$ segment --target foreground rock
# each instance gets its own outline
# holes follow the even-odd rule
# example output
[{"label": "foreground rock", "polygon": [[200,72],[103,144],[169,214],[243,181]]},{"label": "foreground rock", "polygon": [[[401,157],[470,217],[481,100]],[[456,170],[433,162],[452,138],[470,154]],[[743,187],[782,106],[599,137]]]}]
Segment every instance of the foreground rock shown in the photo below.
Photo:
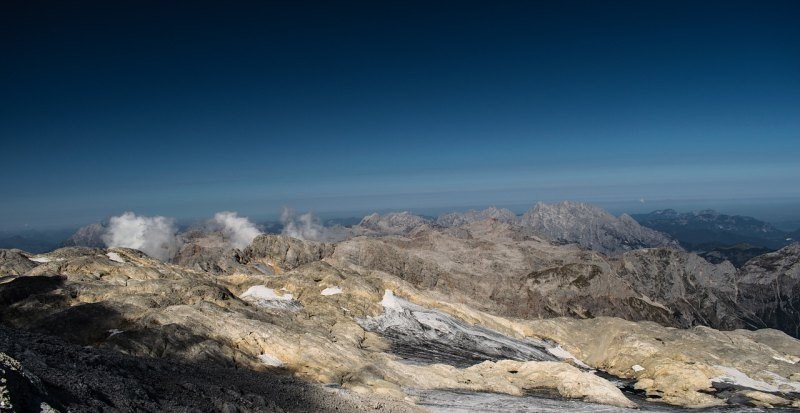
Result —
[{"label": "foreground rock", "polygon": [[[574,246],[560,246],[520,233],[511,225],[492,220],[465,225],[469,237],[424,226],[406,236],[360,237],[333,245],[276,236],[260,236],[240,254],[236,269],[214,273],[150,259],[139,251],[127,249],[64,248],[44,255],[10,254],[8,268],[20,268],[22,256],[33,266],[23,276],[8,274],[0,280],[0,321],[3,325],[59,336],[77,345],[115,351],[139,359],[146,358],[272,374],[289,374],[308,383],[334,385],[354,394],[379,396],[412,406],[408,389],[455,389],[523,395],[535,390],[562,397],[627,407],[634,405],[616,386],[590,369],[601,369],[630,380],[651,398],[675,405],[696,407],[729,403],[797,404],[800,351],[798,341],[773,330],[722,332],[702,327],[680,330],[653,323],[600,317],[604,311],[678,324],[674,310],[637,290],[630,281],[667,268],[674,273],[653,284],[637,281],[658,296],[686,302],[712,295],[696,295],[702,291],[737,293],[713,287],[716,278],[731,275],[663,250],[637,251],[612,260]],[[594,319],[556,318],[543,320],[508,318],[531,309]],[[11,355],[27,365],[21,355],[12,351]]]},{"label": "foreground rock", "polygon": [[51,404],[56,404],[51,399],[39,378],[23,367],[18,361],[4,353],[0,351],[0,412],[19,412],[26,411],[47,413],[56,411]]},{"label": "foreground rock", "polygon": [[741,330],[724,332],[705,327],[686,329],[666,328],[655,323],[626,321],[618,318],[603,317],[585,320],[558,318],[543,320],[514,320],[489,315],[460,304],[444,303],[413,291],[403,291],[414,304],[438,309],[454,316],[512,336],[528,339],[548,340],[562,346],[565,351],[587,365],[621,378],[634,380],[635,389],[644,392],[650,400],[692,408],[737,404],[800,407],[800,341],[781,332],[767,329],[755,331]]},{"label": "foreground rock", "polygon": [[704,327],[697,327],[687,330],[667,329],[654,323],[634,323],[614,318],[598,318],[590,320],[571,320],[559,319],[532,321],[519,326],[527,334],[534,334],[557,341],[586,363],[616,376],[635,380],[635,389],[643,391],[652,400],[693,408],[742,403],[750,404],[800,407],[800,368],[797,364],[800,356],[800,341],[773,330],[723,332]]},{"label": "foreground rock", "polygon": [[[129,356],[113,351],[71,345],[56,338],[0,328],[0,371],[10,372],[16,376],[6,374],[4,378],[10,378],[11,392],[4,393],[0,384],[0,411],[39,411],[43,412],[92,411],[114,412],[135,411],[276,412],[414,412],[421,410],[406,403],[335,391],[301,381],[284,374],[261,373],[245,369],[232,369],[208,364],[185,362],[160,358],[146,358]],[[10,354],[20,361],[13,360],[9,370],[6,354]],[[13,404],[5,404],[4,394],[9,394]]]}]

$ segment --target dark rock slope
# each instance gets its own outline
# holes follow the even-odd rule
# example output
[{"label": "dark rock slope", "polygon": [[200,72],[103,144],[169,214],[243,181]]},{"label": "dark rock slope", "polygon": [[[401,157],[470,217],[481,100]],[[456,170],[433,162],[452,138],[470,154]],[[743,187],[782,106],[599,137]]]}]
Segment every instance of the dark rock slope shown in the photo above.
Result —
[{"label": "dark rock slope", "polygon": [[741,305],[753,313],[761,323],[758,327],[767,326],[780,329],[795,337],[800,337],[800,243],[795,243],[780,250],[757,257],[747,262],[740,272],[740,276],[736,285]]},{"label": "dark rock slope", "polygon": [[[0,383],[0,411],[31,412],[121,412],[142,411],[153,412],[176,411],[221,412],[404,412],[416,411],[412,407],[401,402],[373,399],[352,394],[346,395],[284,375],[159,358],[136,357],[109,350],[73,345],[51,336],[46,336],[0,327],[0,376],[7,379],[8,387]],[[9,409],[2,407],[5,387]]]}]

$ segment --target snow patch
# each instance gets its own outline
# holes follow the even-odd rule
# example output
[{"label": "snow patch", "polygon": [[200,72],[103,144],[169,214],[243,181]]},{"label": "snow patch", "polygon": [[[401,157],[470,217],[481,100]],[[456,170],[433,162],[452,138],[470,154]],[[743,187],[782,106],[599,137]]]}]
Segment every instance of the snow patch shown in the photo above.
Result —
[{"label": "snow patch", "polygon": [[111,329],[109,330],[106,331],[109,333],[109,338],[124,332],[123,330],[115,329]]},{"label": "snow patch", "polygon": [[259,354],[258,358],[263,364],[272,367],[282,367],[285,365],[284,364],[281,360],[274,356],[267,353],[264,353],[260,355]]},{"label": "snow patch", "polygon": [[118,253],[114,252],[109,252],[105,255],[111,260],[120,263],[124,263],[126,262]]},{"label": "snow patch", "polygon": [[773,356],[772,358],[776,360],[785,362],[790,364],[794,364],[798,363],[799,360],[800,362],[800,358],[793,356],[788,356],[787,354],[787,357],[779,356]]},{"label": "snow patch", "polygon": [[292,294],[287,292],[287,293],[280,295],[274,290],[263,285],[257,285],[251,287],[246,291],[240,295],[240,298],[254,302],[257,306],[282,310],[296,311],[301,309],[302,305],[299,301],[295,300]]},{"label": "snow patch", "polygon": [[257,285],[251,287],[242,294],[241,293],[240,298],[245,298],[250,297],[257,300],[292,300],[294,295],[287,293],[280,296],[276,294],[274,289],[269,288],[263,285]]},{"label": "snow patch", "polygon": [[380,303],[385,309],[390,309],[395,310],[401,312],[403,311],[403,306],[401,302],[396,298],[392,290],[386,289],[383,297]]},{"label": "snow patch", "polygon": [[725,383],[771,393],[778,392],[779,388],[776,386],[760,380],[753,379],[739,370],[735,368],[717,365],[713,366],[722,372],[723,375],[712,379],[712,382]]},{"label": "snow patch", "polygon": [[326,296],[341,294],[343,291],[340,287],[336,286],[334,287],[329,287],[322,290],[321,295]]},{"label": "snow patch", "polygon": [[640,365],[636,364],[636,365],[631,366],[631,368],[634,372],[638,372],[637,373],[645,370],[645,368]]},{"label": "snow patch", "polygon": [[554,346],[556,347],[551,347],[547,348],[547,351],[554,356],[560,359],[565,360],[572,360],[573,362],[581,367],[588,369],[592,369],[591,368],[559,345]]},{"label": "snow patch", "polygon": [[29,260],[34,262],[41,263],[47,263],[55,261],[63,261],[66,259],[62,258],[52,258],[45,256],[41,256],[37,257],[28,257]]}]

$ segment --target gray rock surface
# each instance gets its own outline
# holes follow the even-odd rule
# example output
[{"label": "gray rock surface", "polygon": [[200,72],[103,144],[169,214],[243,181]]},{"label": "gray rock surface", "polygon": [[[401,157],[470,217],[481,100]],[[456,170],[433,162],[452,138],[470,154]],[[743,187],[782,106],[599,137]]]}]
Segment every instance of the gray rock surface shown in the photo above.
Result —
[{"label": "gray rock surface", "polygon": [[[9,379],[12,405],[8,408],[4,407],[3,385],[0,385],[0,412],[56,411],[41,407],[44,399],[61,411],[92,411],[115,412],[144,411],[152,412],[175,411],[219,412],[389,412],[396,413],[415,412],[421,410],[402,402],[351,393],[344,394],[302,381],[287,375],[221,367],[211,364],[185,362],[160,358],[135,357],[112,351],[68,344],[57,338],[18,331],[0,327],[0,377]],[[13,354],[21,363],[6,355]]]},{"label": "gray rock surface", "polygon": [[746,263],[740,271],[737,285],[740,303],[744,308],[753,313],[760,323],[757,327],[767,326],[780,329],[796,337],[800,337],[800,243],[794,243],[775,252],[766,254],[752,259]]},{"label": "gray rock surface", "polygon": [[412,362],[425,364],[442,363],[460,367],[468,367],[486,361],[514,360],[521,361],[558,361],[548,350],[554,348],[554,344],[539,340],[522,340],[507,336],[493,330],[465,323],[443,312],[423,307],[394,296],[391,291],[387,291],[382,301],[384,313],[378,316],[359,320],[359,324],[369,331],[375,331],[390,340],[393,352]]},{"label": "gray rock surface", "polygon": [[[289,372],[307,382],[341,386],[343,393],[375,395],[402,403],[409,401],[407,389],[456,389],[522,395],[541,388],[562,397],[628,407],[635,405],[608,380],[576,366],[580,361],[631,381],[649,397],[685,407],[741,403],[800,407],[800,342],[774,330],[720,332],[699,324],[729,329],[783,321],[768,314],[792,315],[797,277],[798,246],[758,258],[739,271],[726,263],[715,266],[692,254],[669,248],[641,249],[612,258],[574,244],[560,245],[536,236],[514,224],[488,219],[459,225],[456,230],[423,223],[402,234],[361,236],[334,244],[304,241],[284,236],[267,235],[256,238],[250,246],[230,258],[233,266],[208,269],[196,262],[218,262],[222,250],[200,249],[187,266],[155,260],[131,248],[64,248],[38,256],[15,250],[0,256],[0,268],[9,268],[0,279],[0,325],[55,335],[77,345],[123,353],[135,360],[166,359],[189,365],[187,371],[225,382],[227,376],[213,369],[231,369],[280,375]],[[122,376],[119,386],[148,389],[150,376],[142,376],[124,359],[112,359],[110,376],[94,371],[112,384]],[[61,350],[79,361],[46,363],[67,381],[86,382],[90,379],[69,370],[70,362],[82,367],[81,354]],[[148,391],[146,400],[133,393],[121,392],[120,407],[134,399],[143,410],[171,409]],[[1,348],[49,386],[52,381],[23,350]],[[253,408],[243,400],[217,395],[219,390],[202,383],[200,392],[244,410]],[[105,389],[91,394],[94,384],[69,391],[105,404]],[[59,403],[71,403],[47,386],[47,392]],[[386,289],[397,293],[393,304],[386,299]],[[212,370],[192,370],[194,365],[211,365]],[[542,358],[546,351],[557,360]],[[230,408],[211,404],[215,410]]]},{"label": "gray rock surface", "polygon": [[660,232],[641,226],[633,218],[624,214],[618,218],[598,207],[588,204],[564,201],[556,204],[538,203],[520,218],[520,225],[547,239],[564,243],[576,243],[585,248],[608,255],[618,255],[624,252],[641,248],[660,247],[680,248],[677,242]]},{"label": "gray rock surface", "polygon": [[318,261],[331,255],[334,251],[334,244],[321,242],[307,241],[280,235],[260,235],[244,250],[240,261],[245,264],[253,264],[262,263],[273,269],[277,268],[290,270],[305,264]]},{"label": "gray rock surface", "polygon": [[1,351],[0,352],[0,412],[32,412],[53,413],[58,411],[51,405],[58,405],[52,401],[40,379],[22,366],[18,361]]},{"label": "gray rock surface", "polygon": [[406,234],[423,225],[430,224],[429,220],[420,216],[419,216],[406,211],[402,212],[393,212],[382,215],[374,213],[363,218],[359,224],[353,228],[354,235],[393,235]]},{"label": "gray rock surface", "polygon": [[617,263],[615,272],[641,293],[669,307],[675,325],[684,326],[704,325],[726,330],[744,327],[759,328],[749,312],[738,304],[737,270],[727,261],[717,265],[713,264],[694,254],[671,249],[655,248],[638,250],[624,253]]},{"label": "gray rock surface", "polygon": [[[247,267],[241,263],[242,259],[242,251],[233,248],[230,242],[219,232],[192,231],[180,235],[180,248],[170,262],[189,268],[214,274],[231,273],[237,271],[249,271]],[[268,268],[261,266],[263,272],[269,272]]]},{"label": "gray rock surface", "polygon": [[[419,287],[434,290],[450,298],[499,315],[525,318],[565,316],[584,318],[605,315],[634,320],[648,320],[679,327],[720,321],[720,327],[743,327],[747,325],[728,301],[734,269],[728,265],[716,266],[686,252],[661,249],[648,253],[635,252],[627,258],[611,258],[570,245],[556,245],[535,237],[524,237],[517,226],[489,220],[460,226],[469,236],[455,235],[446,230],[418,230],[412,237],[355,238],[338,244],[333,258],[345,264],[390,273]],[[710,296],[714,300],[695,307],[684,300]],[[716,293],[716,285],[728,291]]]},{"label": "gray rock surface", "polygon": [[103,240],[103,236],[108,228],[102,223],[94,223],[80,228],[64,242],[64,247],[75,246],[84,247],[101,248],[105,246],[105,242]]},{"label": "gray rock surface", "polygon": [[476,222],[488,220],[494,220],[500,222],[512,224],[517,222],[518,218],[513,211],[503,208],[498,208],[493,206],[484,210],[478,211],[472,210],[464,212],[454,212],[440,215],[436,220],[436,224],[445,227],[455,227]]},{"label": "gray rock surface", "polygon": [[27,273],[37,265],[37,263],[30,260],[28,255],[23,251],[15,249],[0,249],[0,277],[10,275],[19,275]]}]

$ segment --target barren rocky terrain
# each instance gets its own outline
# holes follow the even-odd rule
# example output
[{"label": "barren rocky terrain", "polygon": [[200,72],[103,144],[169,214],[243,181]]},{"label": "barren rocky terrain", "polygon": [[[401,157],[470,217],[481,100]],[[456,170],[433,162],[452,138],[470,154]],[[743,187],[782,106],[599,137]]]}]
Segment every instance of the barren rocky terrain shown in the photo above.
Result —
[{"label": "barren rocky terrain", "polygon": [[[510,221],[509,215],[494,210],[433,221],[409,215],[367,217],[346,239],[335,243],[308,241],[280,235],[259,235],[244,250],[226,247],[224,236],[200,233],[184,235],[187,239],[171,262],[161,262],[133,249],[70,247],[39,255],[17,250],[0,250],[0,352],[3,356],[0,408],[14,411],[41,410],[42,402],[59,411],[133,410],[290,411],[414,411],[426,408],[425,396],[441,390],[520,397],[532,394],[631,409],[643,400],[682,408],[736,405],[800,408],[800,342],[785,332],[796,335],[798,247],[794,245],[752,260],[739,271],[728,263],[713,264],[671,245],[649,248],[617,249],[611,256]],[[605,226],[579,226],[590,232],[587,239],[613,239]]]}]

